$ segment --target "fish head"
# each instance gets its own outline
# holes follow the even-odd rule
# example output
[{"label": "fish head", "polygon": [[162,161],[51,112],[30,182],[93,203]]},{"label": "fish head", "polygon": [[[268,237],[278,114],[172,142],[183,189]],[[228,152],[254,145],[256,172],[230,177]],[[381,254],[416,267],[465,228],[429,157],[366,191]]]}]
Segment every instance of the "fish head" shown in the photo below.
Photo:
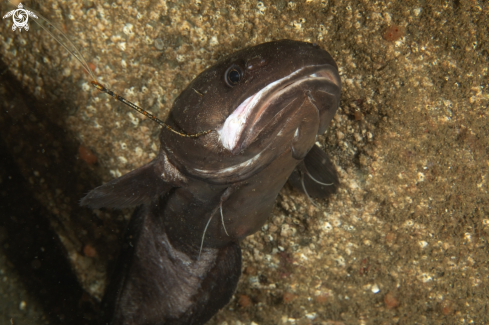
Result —
[{"label": "fish head", "polygon": [[212,132],[197,138],[188,138],[163,130],[160,135],[161,147],[173,164],[190,175],[216,183],[229,183],[245,179],[262,169],[286,150],[291,150],[293,157],[299,161],[305,156],[314,143],[317,135],[325,132],[337,109],[340,101],[341,84],[337,66],[330,54],[315,44],[288,40],[282,40],[262,44],[244,49],[225,57],[196,77],[178,97],[175,101],[167,121],[174,128],[189,134],[212,130]]}]

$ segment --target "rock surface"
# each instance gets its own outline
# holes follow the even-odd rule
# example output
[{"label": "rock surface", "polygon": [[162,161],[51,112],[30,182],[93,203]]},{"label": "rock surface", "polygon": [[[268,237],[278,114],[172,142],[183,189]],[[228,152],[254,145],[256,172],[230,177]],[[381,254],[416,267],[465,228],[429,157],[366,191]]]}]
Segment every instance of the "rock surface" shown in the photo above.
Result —
[{"label": "rock surface", "polygon": [[[222,56],[246,46],[283,38],[314,42],[327,49],[339,64],[344,89],[340,108],[328,132],[317,143],[330,154],[340,173],[342,187],[337,195],[315,208],[304,196],[287,187],[280,194],[273,214],[263,229],[243,242],[244,272],[234,300],[212,320],[211,324],[387,324],[400,323],[463,324],[488,322],[489,158],[489,35],[489,4],[485,1],[420,2],[416,1],[234,1],[100,1],[43,1],[42,7],[33,7],[62,29],[75,43],[103,83],[116,92],[164,119],[174,99],[197,74]],[[65,249],[72,268],[83,288],[95,298],[102,296],[106,273],[117,253],[125,223],[131,212],[91,211],[79,208],[77,202],[89,189],[148,162],[157,154],[159,127],[88,85],[90,80],[76,60],[31,21],[29,32],[11,31],[12,21],[5,18],[0,25],[1,80],[0,85],[0,135],[35,199],[45,207],[51,225]],[[85,159],[87,150],[97,159]],[[13,7],[1,6],[2,15]]]}]

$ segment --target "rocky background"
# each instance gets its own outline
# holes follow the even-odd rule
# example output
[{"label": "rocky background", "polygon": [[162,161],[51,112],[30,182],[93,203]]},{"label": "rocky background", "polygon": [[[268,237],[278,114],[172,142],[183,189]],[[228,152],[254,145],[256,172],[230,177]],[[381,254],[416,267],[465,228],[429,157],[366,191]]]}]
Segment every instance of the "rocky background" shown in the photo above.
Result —
[{"label": "rocky background", "polygon": [[[164,119],[176,97],[197,74],[223,56],[246,46],[286,38],[317,43],[331,53],[339,66],[343,84],[342,102],[331,127],[318,141],[337,166],[342,184],[338,194],[314,207],[304,196],[288,187],[280,193],[274,212],[262,230],[242,242],[244,273],[232,302],[209,322],[213,324],[481,324],[489,321],[489,241],[489,2],[481,0],[427,1],[308,0],[304,1],[54,1],[24,2],[58,26],[78,47],[99,80],[109,88]],[[106,276],[116,258],[124,228],[132,211],[93,211],[78,207],[78,200],[93,187],[149,162],[158,151],[159,126],[90,86],[90,77],[70,54],[30,19],[30,31],[13,31],[11,18],[0,22],[0,315],[0,324],[91,324],[97,320],[98,301],[103,293]],[[1,1],[1,16],[16,8],[18,1]]]}]

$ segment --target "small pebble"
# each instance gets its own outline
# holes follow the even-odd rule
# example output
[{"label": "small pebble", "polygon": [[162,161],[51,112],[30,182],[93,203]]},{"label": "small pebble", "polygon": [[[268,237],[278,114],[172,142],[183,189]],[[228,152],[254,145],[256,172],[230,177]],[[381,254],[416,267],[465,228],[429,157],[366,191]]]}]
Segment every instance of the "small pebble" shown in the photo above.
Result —
[{"label": "small pebble", "polygon": [[156,38],[154,43],[157,50],[161,50],[160,51],[164,49],[164,43],[162,39],[158,38]]},{"label": "small pebble", "polygon": [[247,266],[244,271],[245,274],[250,275],[254,275],[252,276],[256,275],[256,268],[249,266]]},{"label": "small pebble", "polygon": [[395,242],[396,238],[396,234],[392,232],[388,232],[386,235],[386,243],[387,245],[391,245]]},{"label": "small pebble", "polygon": [[442,311],[443,315],[448,315],[452,313],[453,311],[453,303],[452,305],[451,301],[446,300],[444,301],[443,301],[441,305],[442,305]]},{"label": "small pebble", "polygon": [[97,253],[96,249],[92,246],[87,244],[87,245],[84,246],[83,250],[83,254],[88,257],[94,257],[98,254]]},{"label": "small pebble", "polygon": [[249,296],[245,295],[240,295],[238,299],[238,303],[241,307],[246,308],[250,306],[251,306],[252,302]]},{"label": "small pebble", "polygon": [[392,25],[385,30],[382,36],[386,40],[392,42],[396,41],[404,36],[404,29],[401,27],[396,25]]},{"label": "small pebble", "polygon": [[394,295],[389,292],[384,297],[384,302],[386,306],[386,308],[391,309],[399,306],[400,302],[394,296]]},{"label": "small pebble", "polygon": [[83,145],[80,145],[78,151],[80,159],[81,159],[87,163],[87,164],[92,165],[96,163],[97,161],[98,160],[96,155]]},{"label": "small pebble", "polygon": [[291,303],[296,297],[297,296],[289,292],[285,292],[283,295],[283,302],[289,304],[287,303]]},{"label": "small pebble", "polygon": [[379,292],[380,290],[379,286],[376,284],[375,284],[371,287],[371,291],[375,294]]},{"label": "small pebble", "polygon": [[329,296],[326,294],[321,294],[317,296],[315,297],[317,298],[315,298],[318,303],[324,303],[328,301],[329,300]]}]

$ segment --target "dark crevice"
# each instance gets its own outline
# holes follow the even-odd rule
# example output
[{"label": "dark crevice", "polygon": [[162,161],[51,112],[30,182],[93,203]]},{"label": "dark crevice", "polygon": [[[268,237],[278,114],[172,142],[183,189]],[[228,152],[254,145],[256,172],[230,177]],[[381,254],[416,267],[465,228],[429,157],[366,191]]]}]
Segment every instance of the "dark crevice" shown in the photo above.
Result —
[{"label": "dark crevice", "polygon": [[31,299],[35,299],[41,305],[50,324],[97,324],[96,305],[81,288],[67,261],[65,252],[56,233],[51,228],[48,219],[48,213],[40,203],[31,195],[29,187],[6,148],[5,142],[0,139],[0,176],[2,180],[0,184],[0,209],[1,213],[0,224],[8,234],[3,246],[3,252],[21,279]]}]

